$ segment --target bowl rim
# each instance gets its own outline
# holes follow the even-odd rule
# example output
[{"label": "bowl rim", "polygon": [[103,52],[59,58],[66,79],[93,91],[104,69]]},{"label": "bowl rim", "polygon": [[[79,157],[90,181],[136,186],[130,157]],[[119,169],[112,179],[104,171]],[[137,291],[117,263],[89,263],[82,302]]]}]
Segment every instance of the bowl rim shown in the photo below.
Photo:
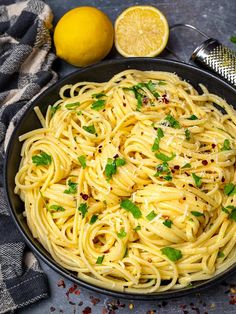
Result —
[{"label": "bowl rim", "polygon": [[[74,71],[68,74],[46,89],[36,97],[25,111],[18,121],[11,135],[8,143],[4,160],[3,173],[4,193],[11,216],[16,226],[26,243],[38,257],[59,274],[74,282],[82,287],[93,291],[99,293],[105,294],[109,296],[132,300],[138,300],[151,301],[181,297],[190,294],[198,292],[211,287],[222,281],[236,271],[236,262],[222,272],[209,279],[202,281],[195,286],[191,287],[187,287],[177,290],[169,290],[162,292],[151,294],[146,294],[114,291],[107,288],[103,288],[94,284],[89,283],[84,280],[77,277],[70,271],[64,268],[60,265],[51,257],[49,259],[43,249],[39,248],[36,244],[31,241],[26,232],[22,227],[11,203],[7,179],[8,167],[7,168],[10,153],[17,131],[23,119],[40,101],[40,99],[45,97],[52,89],[68,83],[67,81],[74,78],[84,72],[90,71],[102,67],[114,66],[118,64],[124,63],[128,66],[130,62],[145,63],[149,62],[150,63],[164,65],[172,65],[183,68],[198,72],[215,80],[229,88],[236,94],[236,89],[225,81],[215,75],[193,65],[169,59],[157,58],[147,58],[143,57],[141,58],[113,59],[105,61],[80,69]],[[36,238],[34,242],[38,241]]]}]

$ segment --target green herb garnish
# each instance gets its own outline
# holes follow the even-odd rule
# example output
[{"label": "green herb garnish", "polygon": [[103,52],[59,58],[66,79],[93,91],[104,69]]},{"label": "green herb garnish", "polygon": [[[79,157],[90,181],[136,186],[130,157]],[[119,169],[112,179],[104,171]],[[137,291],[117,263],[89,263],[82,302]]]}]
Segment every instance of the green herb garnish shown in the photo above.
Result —
[{"label": "green herb garnish", "polygon": [[102,109],[104,109],[105,105],[105,100],[100,99],[92,103],[91,108],[92,109],[98,111]]},{"label": "green herb garnish", "polygon": [[176,261],[182,258],[182,252],[180,250],[172,248],[173,247],[166,247],[161,249],[161,252],[165,255],[172,261]]},{"label": "green herb garnish", "polygon": [[186,119],[191,120],[198,120],[198,117],[197,116],[193,114],[194,115],[192,115],[188,118]]},{"label": "green herb garnish", "polygon": [[82,218],[84,218],[87,212],[88,206],[86,203],[84,203],[80,204],[80,206],[78,208],[78,209],[81,213],[82,214]]},{"label": "green herb garnish", "polygon": [[[223,211],[230,216],[229,217],[229,218],[235,221],[236,221],[236,207],[231,205],[226,206],[228,207],[223,207],[222,210]],[[231,212],[229,210],[230,208]]]},{"label": "green herb garnish", "polygon": [[166,83],[167,82],[160,80],[158,81],[158,85],[162,86],[160,85],[166,85]]},{"label": "green herb garnish", "polygon": [[221,151],[224,151],[231,150],[230,141],[227,139],[225,139],[223,144],[223,148],[222,146]]},{"label": "green herb garnish", "polygon": [[156,177],[164,176],[162,177],[167,181],[171,181],[172,179],[171,171],[170,170],[169,166],[167,162],[163,162],[163,163],[158,165],[157,168],[157,172],[153,175]]},{"label": "green herb garnish", "polygon": [[236,36],[231,36],[230,41],[235,44],[236,44]]},{"label": "green herb garnish", "polygon": [[78,161],[79,161],[83,169],[87,168],[86,167],[86,156],[84,155],[82,155],[78,157]]},{"label": "green herb garnish", "polygon": [[109,181],[111,179],[114,174],[116,174],[118,166],[119,167],[125,165],[125,163],[126,163],[124,159],[120,158],[116,158],[112,159],[113,158],[108,158],[107,165],[106,163],[105,170],[105,174]]},{"label": "green herb garnish", "polygon": [[65,107],[69,110],[73,110],[80,106],[80,102],[76,102],[74,103],[66,104]]},{"label": "green herb garnish", "polygon": [[122,208],[128,211],[129,212],[131,212],[134,217],[135,218],[137,219],[141,217],[142,215],[141,211],[138,206],[133,203],[133,202],[128,199],[123,199],[125,200],[122,200],[120,204],[121,208]]},{"label": "green herb garnish", "polygon": [[102,264],[102,263],[104,259],[105,255],[101,255],[103,256],[99,256],[97,259],[96,264]]},{"label": "green herb garnish", "polygon": [[191,133],[190,133],[189,129],[187,129],[185,130],[185,134],[186,140],[188,140],[189,141],[191,137]]},{"label": "green herb garnish", "polygon": [[91,218],[89,223],[92,225],[93,224],[97,221],[98,217],[98,215],[93,215]]},{"label": "green herb garnish", "polygon": [[164,225],[169,228],[171,228],[171,225],[174,223],[170,220],[168,219],[164,221],[163,224]]},{"label": "green herb garnish", "polygon": [[141,226],[139,225],[137,225],[133,230],[137,232],[137,231],[141,230]]},{"label": "green herb garnish", "polygon": [[103,97],[107,97],[107,95],[103,93],[98,93],[96,94],[92,94],[92,98],[94,98],[98,99]]},{"label": "green herb garnish", "polygon": [[190,168],[191,168],[191,164],[190,163],[186,163],[185,165],[181,167],[181,169]]},{"label": "green herb garnish", "polygon": [[164,134],[162,129],[160,128],[158,128],[157,131],[157,136],[154,141],[154,143],[152,147],[152,150],[153,152],[158,150],[159,149],[159,145],[160,139],[164,137]]},{"label": "green herb garnish", "polygon": [[200,212],[196,211],[191,211],[191,214],[196,217],[200,217],[205,215],[204,214]]},{"label": "green herb garnish", "polygon": [[51,117],[53,117],[53,116],[56,112],[58,110],[62,107],[61,106],[60,104],[55,105],[57,106],[52,106],[50,110],[51,112]]},{"label": "green herb garnish", "polygon": [[50,165],[52,161],[52,157],[46,153],[44,152],[43,152],[38,155],[36,155],[32,156],[32,160],[35,165],[36,163],[36,166],[43,165]]},{"label": "green herb garnish", "polygon": [[117,233],[117,236],[122,239],[123,238],[125,238],[127,234],[124,229],[123,227],[120,231],[120,232]]},{"label": "green herb garnish", "polygon": [[149,220],[150,221],[154,219],[157,215],[154,211],[152,211],[146,216],[147,220]]},{"label": "green herb garnish", "polygon": [[229,196],[232,196],[236,194],[236,185],[232,183],[228,183],[230,184],[226,184],[224,187],[224,193]]},{"label": "green herb garnish", "polygon": [[65,208],[61,206],[57,205],[52,205],[47,209],[54,211],[65,211]]},{"label": "green herb garnish", "polygon": [[201,186],[202,182],[202,178],[198,176],[194,173],[192,173],[192,176],[194,180],[196,186],[199,187]]},{"label": "green herb garnish", "polygon": [[169,122],[169,126],[176,129],[180,129],[181,127],[179,122],[170,114],[166,116],[165,119],[165,120]]},{"label": "green herb garnish", "polygon": [[162,153],[157,153],[156,152],[155,157],[165,162],[167,162],[173,160],[176,156],[176,154],[174,153],[171,154],[171,156],[168,156]]},{"label": "green herb garnish", "polygon": [[64,193],[67,194],[75,194],[77,191],[77,185],[79,184],[72,182],[70,179],[68,183],[69,189],[65,190]]},{"label": "green herb garnish", "polygon": [[217,255],[218,258],[223,258],[225,256],[223,252],[219,251]]},{"label": "green herb garnish", "polygon": [[89,125],[91,126],[83,126],[83,129],[89,133],[93,134],[97,133],[96,132],[94,125]]}]

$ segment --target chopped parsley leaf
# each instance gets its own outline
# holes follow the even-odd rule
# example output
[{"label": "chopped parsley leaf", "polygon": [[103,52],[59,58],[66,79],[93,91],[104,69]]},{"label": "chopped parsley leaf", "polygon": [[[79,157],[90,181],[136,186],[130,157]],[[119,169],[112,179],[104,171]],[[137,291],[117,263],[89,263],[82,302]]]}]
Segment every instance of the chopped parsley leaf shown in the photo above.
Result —
[{"label": "chopped parsley leaf", "polygon": [[65,107],[69,110],[73,110],[80,106],[80,102],[76,102],[74,103],[66,104]]},{"label": "chopped parsley leaf", "polygon": [[98,215],[93,215],[91,218],[89,223],[92,225],[93,224],[97,221],[98,217]]},{"label": "chopped parsley leaf", "polygon": [[223,252],[219,251],[217,255],[218,258],[221,258],[225,256]]},{"label": "chopped parsley leaf", "polygon": [[77,191],[77,185],[79,184],[72,182],[70,179],[68,182],[69,189],[65,190],[64,193],[67,194],[75,194]]},{"label": "chopped parsley leaf", "polygon": [[79,161],[83,169],[87,168],[86,167],[86,156],[84,155],[82,155],[78,157],[78,161]]},{"label": "chopped parsley leaf", "polygon": [[191,164],[189,163],[187,163],[181,167],[181,169],[190,168],[191,168]]},{"label": "chopped parsley leaf", "polygon": [[123,199],[125,200],[122,200],[120,204],[121,208],[122,208],[128,211],[129,212],[131,212],[134,217],[135,218],[137,219],[141,217],[142,215],[141,211],[138,206],[133,203],[133,202],[128,199]]},{"label": "chopped parsley leaf", "polygon": [[101,255],[103,256],[99,256],[97,259],[96,264],[102,264],[102,263],[104,259],[105,255]]},{"label": "chopped parsley leaf", "polygon": [[157,172],[153,175],[156,177],[164,176],[162,177],[167,181],[171,181],[172,179],[171,170],[170,172],[169,166],[167,162],[163,162],[163,163],[158,165],[157,168]]},{"label": "chopped parsley leaf", "polygon": [[190,133],[189,129],[187,129],[185,130],[185,134],[186,140],[188,140],[189,141],[191,137],[191,133]]},{"label": "chopped parsley leaf", "polygon": [[79,207],[78,208],[78,209],[81,213],[82,214],[82,218],[84,218],[87,212],[88,206],[86,203],[81,203]]},{"label": "chopped parsley leaf", "polygon": [[147,220],[149,220],[150,221],[154,219],[157,215],[154,211],[152,211],[146,216]]},{"label": "chopped parsley leaf", "polygon": [[164,225],[169,228],[171,228],[171,225],[174,223],[170,220],[168,219],[164,221],[163,224]]},{"label": "chopped parsley leaf", "polygon": [[204,214],[200,212],[196,211],[191,211],[191,214],[196,217],[200,217],[205,215]]},{"label": "chopped parsley leaf", "polygon": [[160,80],[158,81],[158,85],[162,86],[160,85],[166,85],[166,82],[162,80]]},{"label": "chopped parsley leaf", "polygon": [[228,207],[224,208],[226,207],[222,207],[222,211],[226,213],[226,214],[230,214],[230,213],[227,208]]},{"label": "chopped parsley leaf", "polygon": [[236,194],[236,185],[232,183],[228,183],[230,184],[226,184],[224,187],[224,193],[229,196],[232,196]]},{"label": "chopped parsley leaf", "polygon": [[182,258],[182,252],[180,250],[172,248],[173,247],[166,247],[161,249],[161,252],[165,255],[172,261],[173,261],[173,262],[178,260]]},{"label": "chopped parsley leaf", "polygon": [[176,129],[180,129],[181,127],[179,122],[170,114],[166,116],[165,119],[165,120],[169,122],[169,126]]},{"label": "chopped parsley leaf", "polygon": [[92,103],[91,108],[91,109],[95,109],[94,110],[98,111],[102,109],[104,109],[105,105],[105,100],[100,99]]},{"label": "chopped parsley leaf", "polygon": [[93,134],[97,133],[96,132],[94,125],[89,125],[91,126],[83,126],[83,129],[87,132]]},{"label": "chopped parsley leaf", "polygon": [[201,186],[202,182],[202,178],[199,176],[198,176],[194,173],[192,173],[192,176],[194,180],[196,186],[199,187]]},{"label": "chopped parsley leaf", "polygon": [[236,44],[236,36],[231,36],[230,41],[235,44]]},{"label": "chopped parsley leaf", "polygon": [[197,116],[193,114],[194,115],[192,115],[188,118],[186,119],[191,120],[198,120],[198,117]]},{"label": "chopped parsley leaf", "polygon": [[223,144],[223,148],[222,146],[221,151],[224,151],[231,150],[230,141],[227,139],[225,139]]},{"label": "chopped parsley leaf", "polygon": [[107,97],[107,95],[103,93],[98,93],[96,94],[92,94],[92,98],[94,98],[98,99],[103,97]]},{"label": "chopped parsley leaf", "polygon": [[120,232],[117,233],[117,235],[120,239],[125,238],[127,234],[124,229],[123,227],[120,231]]},{"label": "chopped parsley leaf", "polygon": [[54,211],[65,211],[65,208],[61,206],[57,205],[52,205],[48,208],[51,212],[51,210]]},{"label": "chopped parsley leaf", "polygon": [[165,162],[167,162],[173,160],[176,156],[176,154],[174,153],[171,154],[171,156],[168,156],[162,153],[157,153],[156,152],[155,157]]},{"label": "chopped parsley leaf", "polygon": [[114,174],[116,174],[118,166],[119,167],[125,165],[125,160],[121,158],[117,158],[113,159],[112,158],[108,158],[107,165],[106,163],[105,170],[105,174],[109,181],[111,179]]},{"label": "chopped parsley leaf", "polygon": [[51,117],[53,117],[53,116],[56,112],[58,110],[62,107],[61,106],[60,104],[55,105],[57,106],[52,106],[50,110],[51,112]]},{"label": "chopped parsley leaf", "polygon": [[50,165],[52,161],[52,157],[46,153],[44,152],[43,152],[38,155],[36,155],[32,156],[32,160],[35,165],[36,163],[36,166],[43,165]]},{"label": "chopped parsley leaf", "polygon": [[133,230],[137,232],[137,231],[141,230],[141,226],[139,225],[137,225]]},{"label": "chopped parsley leaf", "polygon": [[[231,205],[226,206],[228,207],[223,207],[222,210],[223,211],[227,214],[228,214],[230,219],[236,221],[236,207]],[[229,210],[230,208],[231,212]]]},{"label": "chopped parsley leaf", "polygon": [[158,128],[157,131],[157,136],[154,141],[154,143],[152,147],[152,150],[153,152],[158,150],[159,149],[159,145],[160,139],[164,137],[164,134],[162,129],[160,128]]}]

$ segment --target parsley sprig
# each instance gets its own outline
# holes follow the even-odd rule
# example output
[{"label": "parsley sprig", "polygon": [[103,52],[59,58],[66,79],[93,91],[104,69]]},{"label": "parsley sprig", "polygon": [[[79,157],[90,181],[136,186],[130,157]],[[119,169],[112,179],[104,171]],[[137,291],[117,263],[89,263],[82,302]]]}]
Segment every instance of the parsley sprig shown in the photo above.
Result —
[{"label": "parsley sprig", "polygon": [[125,200],[122,200],[120,204],[121,208],[125,209],[126,210],[129,212],[131,212],[134,217],[135,218],[137,219],[141,217],[142,215],[141,211],[138,206],[134,204],[131,200],[127,199],[123,199]]},{"label": "parsley sprig", "polygon": [[32,156],[32,160],[33,162],[36,166],[43,165],[50,165],[52,161],[52,157],[46,153],[44,152],[41,153],[37,155]]},{"label": "parsley sprig", "polygon": [[69,179],[68,184],[69,188],[64,191],[65,194],[75,194],[77,191],[77,186],[78,184],[73,182],[70,180]]},{"label": "parsley sprig", "polygon": [[152,147],[152,150],[153,152],[159,150],[159,145],[161,138],[165,137],[164,136],[163,130],[160,128],[158,128],[157,131],[157,136],[154,141],[154,143]]},{"label": "parsley sprig", "polygon": [[117,158],[111,159],[113,158],[108,158],[107,165],[106,163],[105,170],[105,174],[108,180],[110,180],[114,174],[116,174],[118,166],[119,167],[125,165],[125,160],[121,158]]}]

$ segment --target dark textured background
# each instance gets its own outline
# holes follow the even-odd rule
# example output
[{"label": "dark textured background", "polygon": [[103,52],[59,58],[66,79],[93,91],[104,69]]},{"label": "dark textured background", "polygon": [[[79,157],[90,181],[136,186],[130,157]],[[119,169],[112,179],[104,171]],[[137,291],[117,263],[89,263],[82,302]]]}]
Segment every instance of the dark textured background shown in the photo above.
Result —
[{"label": "dark textured background", "polygon": [[[61,313],[76,314],[80,313],[85,314],[93,313],[112,314],[133,314],[174,313],[178,314],[201,313],[205,314],[210,313],[236,313],[236,274],[217,286],[199,294],[176,299],[159,302],[146,302],[117,300],[113,298],[103,295],[99,295],[79,287],[74,287],[73,283],[64,279],[65,286],[60,282],[61,276],[51,269],[45,264],[41,262],[42,267],[48,276],[51,290],[51,297],[46,300],[18,312],[28,314]],[[113,21],[123,10],[129,6],[139,4],[146,4],[156,6],[165,14],[170,25],[177,23],[186,23],[194,25],[211,37],[215,37],[224,44],[236,50],[236,46],[229,41],[232,34],[236,35],[236,0],[184,0],[148,1],[96,0],[92,1],[66,0],[45,0],[51,7],[54,13],[54,25],[64,13],[70,9],[80,5],[93,5],[103,10]],[[203,41],[203,38],[192,31],[184,29],[177,29],[171,34],[168,46],[180,56],[182,60],[187,61],[195,47]],[[67,64],[63,61],[57,60],[54,65],[55,69],[61,77],[75,70],[76,68]],[[113,48],[108,58],[120,58]],[[175,58],[165,51],[161,55],[162,57]]]}]

